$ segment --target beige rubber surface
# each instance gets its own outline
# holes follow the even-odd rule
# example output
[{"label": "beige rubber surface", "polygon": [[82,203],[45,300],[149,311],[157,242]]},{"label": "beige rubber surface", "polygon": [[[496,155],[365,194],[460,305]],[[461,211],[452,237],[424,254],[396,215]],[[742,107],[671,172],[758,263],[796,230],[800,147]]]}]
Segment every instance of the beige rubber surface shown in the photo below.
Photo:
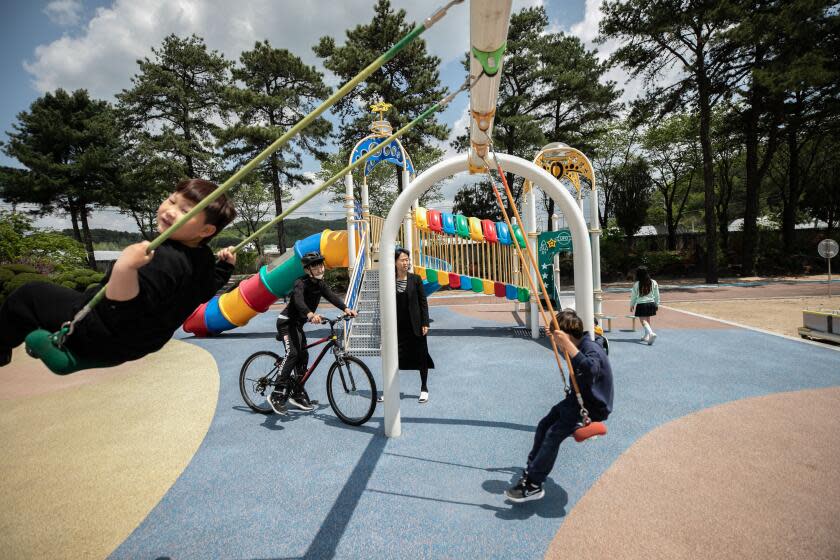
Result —
[{"label": "beige rubber surface", "polygon": [[697,559],[722,559],[837,560],[840,553],[840,387],[773,395],[730,403],[702,411],[662,426],[643,437],[619,458],[570,512],[547,551],[546,558]]},{"label": "beige rubber surface", "polygon": [[[177,479],[202,442],[214,415],[220,382],[215,362],[209,353],[193,345],[173,340],[157,353],[112,369],[90,372],[83,383],[52,375],[38,362],[17,351],[13,363],[0,370],[0,448],[0,558],[104,558],[117,547],[146,516]],[[21,374],[35,370],[35,395],[23,396]]]},{"label": "beige rubber surface", "polygon": [[794,337],[799,337],[798,328],[803,326],[802,311],[806,309],[818,310],[822,309],[827,310],[840,309],[840,297],[831,297],[810,296],[793,298],[718,301],[677,302],[668,304],[669,307],[693,312]]}]

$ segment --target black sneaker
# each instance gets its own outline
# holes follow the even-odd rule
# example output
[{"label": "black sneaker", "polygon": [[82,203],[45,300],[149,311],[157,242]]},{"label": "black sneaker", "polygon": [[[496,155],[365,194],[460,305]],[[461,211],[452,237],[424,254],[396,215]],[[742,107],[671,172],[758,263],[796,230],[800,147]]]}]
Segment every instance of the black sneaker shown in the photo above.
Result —
[{"label": "black sneaker", "polygon": [[517,503],[541,499],[545,493],[542,484],[535,484],[530,482],[527,477],[523,477],[513,486],[505,491],[505,495],[508,500]]},{"label": "black sneaker", "polygon": [[12,356],[12,349],[10,348],[0,347],[0,367],[7,365],[11,362]]},{"label": "black sneaker", "polygon": [[301,392],[295,394],[291,397],[287,401],[289,405],[293,406],[303,411],[310,411],[314,410],[314,407],[309,400],[305,392]]},{"label": "black sneaker", "polygon": [[528,472],[527,468],[523,470],[522,474],[520,477],[514,485],[514,487],[516,487],[525,484],[527,480]]},{"label": "black sneaker", "polygon": [[274,412],[280,415],[284,415],[287,414],[287,409],[284,400],[282,396],[279,392],[275,391],[269,395],[267,400]]}]

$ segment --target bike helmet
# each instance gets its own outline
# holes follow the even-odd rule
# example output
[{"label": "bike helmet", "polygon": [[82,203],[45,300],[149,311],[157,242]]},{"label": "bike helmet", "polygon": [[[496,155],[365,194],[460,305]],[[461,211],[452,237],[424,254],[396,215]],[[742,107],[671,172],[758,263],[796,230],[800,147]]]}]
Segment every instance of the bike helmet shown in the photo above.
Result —
[{"label": "bike helmet", "polygon": [[315,264],[322,263],[326,260],[321,253],[316,251],[306,253],[302,256],[301,261],[304,268],[314,265]]}]

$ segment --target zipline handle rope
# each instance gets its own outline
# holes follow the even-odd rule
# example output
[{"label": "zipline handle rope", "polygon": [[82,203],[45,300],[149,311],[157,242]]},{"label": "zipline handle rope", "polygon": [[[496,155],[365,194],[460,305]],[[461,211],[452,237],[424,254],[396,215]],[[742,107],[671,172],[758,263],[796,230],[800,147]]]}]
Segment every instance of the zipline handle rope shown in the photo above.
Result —
[{"label": "zipline handle rope", "polygon": [[[310,124],[319,116],[340,99],[344,97],[360,83],[393,58],[408,44],[443,18],[452,6],[463,3],[464,0],[451,0],[415,27],[395,44],[298,122],[248,163],[236,172],[207,197],[198,203],[187,213],[154,239],[147,248],[148,255],[164,242],[185,223],[201,212],[215,200],[234,186],[246,175]],[[61,349],[68,335],[73,333],[75,324],[82,320],[105,296],[107,284],[101,288],[70,321],[64,323],[58,332],[52,335],[54,344]]]},{"label": "zipline handle rope", "polygon": [[237,252],[250,242],[281,221],[304,204],[349,173],[361,166],[371,157],[383,149],[396,139],[402,136],[415,126],[436,112],[446,107],[461,92],[470,90],[484,75],[483,73],[476,77],[469,76],[459,88],[446,96],[437,103],[427,109],[417,117],[394,133],[371,148],[365,155],[354,162],[346,166],[318,187],[313,190],[300,200],[296,202],[279,215],[256,230],[233,248],[233,253]]}]

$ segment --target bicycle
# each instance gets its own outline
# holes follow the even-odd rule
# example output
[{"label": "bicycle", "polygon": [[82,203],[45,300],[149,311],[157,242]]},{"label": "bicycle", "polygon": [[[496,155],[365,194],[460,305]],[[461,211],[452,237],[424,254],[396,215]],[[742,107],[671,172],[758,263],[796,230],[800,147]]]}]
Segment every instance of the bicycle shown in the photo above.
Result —
[{"label": "bicycle", "polygon": [[[374,379],[368,367],[359,359],[348,354],[341,339],[336,333],[335,325],[348,317],[344,315],[331,319],[325,318],[330,327],[330,335],[307,345],[307,349],[326,343],[315,360],[302,376],[298,377],[293,373],[288,379],[279,379],[284,357],[272,351],[258,351],[247,358],[242,367],[239,378],[240,392],[246,404],[254,411],[265,414],[270,413],[272,409],[267,398],[276,387],[285,399],[303,389],[312,374],[328,351],[332,349],[335,360],[329,369],[327,376],[327,393],[330,405],[338,418],[344,423],[356,426],[364,424],[373,414],[376,404],[376,387]],[[278,340],[282,341],[278,334]]]}]

